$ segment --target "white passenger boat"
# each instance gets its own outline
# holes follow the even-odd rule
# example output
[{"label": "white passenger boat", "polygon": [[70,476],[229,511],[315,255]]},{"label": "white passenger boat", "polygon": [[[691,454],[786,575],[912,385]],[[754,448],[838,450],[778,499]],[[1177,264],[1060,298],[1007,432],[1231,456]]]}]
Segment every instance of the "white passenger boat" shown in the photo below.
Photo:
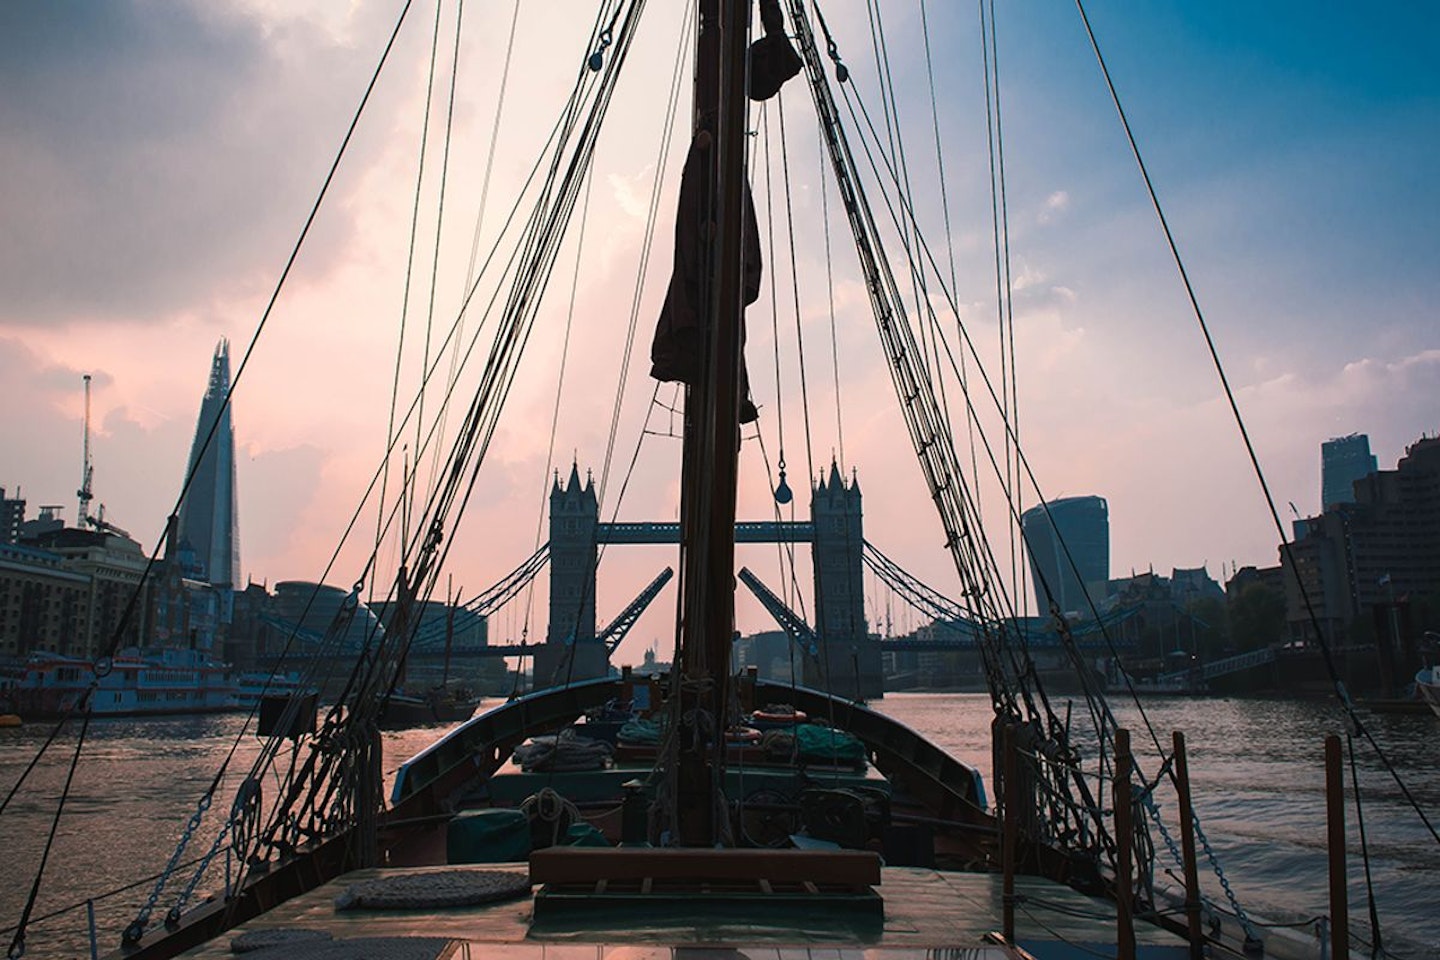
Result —
[{"label": "white passenger boat", "polygon": [[229,667],[198,650],[178,648],[131,648],[122,649],[116,657],[97,661],[40,652],[30,655],[13,695],[24,716],[49,717],[63,715],[81,705],[81,698],[93,687],[89,708],[93,716],[127,716],[223,712],[234,708],[234,685],[229,679]]}]

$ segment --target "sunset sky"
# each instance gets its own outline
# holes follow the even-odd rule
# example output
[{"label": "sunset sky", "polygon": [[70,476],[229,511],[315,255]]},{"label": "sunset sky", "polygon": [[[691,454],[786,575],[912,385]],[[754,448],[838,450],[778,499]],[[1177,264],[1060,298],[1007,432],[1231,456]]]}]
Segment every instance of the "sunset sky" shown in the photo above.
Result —
[{"label": "sunset sky", "polygon": [[[94,494],[109,519],[152,547],[177,496],[213,349],[223,336],[242,357],[401,7],[399,0],[29,2],[0,4],[0,486],[73,521],[81,467],[82,374],[93,375]],[[1430,6],[1089,1],[1087,9],[1281,511],[1317,511],[1321,440],[1364,431],[1383,469],[1440,422],[1440,70],[1440,16]],[[1046,498],[1099,493],[1110,503],[1113,577],[1136,570],[1277,563],[1275,532],[1079,18],[1072,5],[1021,0],[999,4],[998,36],[1021,440]],[[382,455],[400,328],[435,7],[416,4],[331,192],[235,394],[242,571],[257,582],[318,577]],[[455,584],[472,595],[514,567],[535,549],[550,469],[592,469],[601,482],[685,3],[650,3],[598,149],[585,216],[573,222],[513,393],[452,552]],[[747,312],[749,369],[771,466],[783,446],[802,517],[804,478],[839,459],[860,478],[868,540],[941,591],[959,591],[898,412],[833,185],[823,197],[813,113],[801,79],[784,91],[810,441],[808,449],[775,105],[753,112],[754,190],[767,268],[763,297]],[[520,5],[504,102],[496,105],[515,7],[501,2],[467,4],[435,295],[434,329],[449,326],[463,297],[471,248],[491,245],[586,56],[594,4],[533,0]],[[904,149],[927,243],[944,260],[953,246],[961,319],[989,364],[998,350],[981,48],[975,6],[929,1],[924,8],[939,107],[932,121],[919,0],[882,3]],[[649,337],[669,272],[674,199],[687,134],[680,131],[665,163],[654,250],[642,288],[604,507],[624,520],[675,519],[679,452],[665,409],[653,410],[645,438]],[[447,81],[435,93],[402,363],[402,390],[418,379],[427,310]],[[882,124],[865,4],[830,0],[822,6],[861,99]],[[649,546],[605,557],[598,615],[608,621],[674,554]],[[741,517],[775,515],[758,443],[743,447]],[[627,640],[621,661],[669,641],[673,586]],[[821,202],[828,203],[843,447],[838,423]],[[901,632],[922,622],[873,588],[871,625]],[[745,547],[739,557],[778,590],[785,579],[775,548]],[[518,602],[492,622],[493,640],[518,638],[527,616]],[[999,496],[981,481],[997,552],[1009,551]],[[741,591],[741,629],[771,629],[764,612]],[[944,156],[951,245],[946,243],[934,127]],[[441,19],[441,66],[455,43],[452,5]],[[558,413],[554,412],[567,315],[574,316]],[[359,561],[348,552],[332,582],[353,582]],[[528,630],[544,633],[542,582]],[[676,128],[688,126],[688,64]],[[493,128],[500,131],[481,217]],[[635,475],[617,498],[638,442]],[[759,170],[768,144],[774,180]]]}]

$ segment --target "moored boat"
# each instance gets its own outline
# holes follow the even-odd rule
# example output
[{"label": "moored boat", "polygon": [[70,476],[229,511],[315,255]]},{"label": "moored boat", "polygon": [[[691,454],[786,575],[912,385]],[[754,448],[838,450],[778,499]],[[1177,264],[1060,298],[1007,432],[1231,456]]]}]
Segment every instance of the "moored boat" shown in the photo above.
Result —
[{"label": "moored boat", "polygon": [[1436,715],[1440,718],[1440,668],[1433,666],[1427,666],[1416,673],[1414,681],[1417,696],[1425,702]]},{"label": "moored boat", "polygon": [[307,689],[298,671],[290,671],[282,673],[269,673],[261,671],[247,671],[232,675],[233,688],[233,704],[236,709],[248,711],[257,706],[262,699],[284,699]]},{"label": "moored boat", "polygon": [[470,720],[482,700],[466,686],[452,683],[439,685],[421,694],[408,693],[402,690],[390,694],[386,699],[380,717],[380,726],[385,729],[400,729]]},{"label": "moored boat", "polygon": [[229,680],[229,667],[199,651],[185,648],[124,648],[114,657],[94,661],[55,654],[34,653],[25,661],[23,677],[15,684],[13,697],[21,713],[39,718],[62,717],[80,707],[88,693],[88,711],[95,716],[136,716],[223,712],[234,708],[234,684]]}]

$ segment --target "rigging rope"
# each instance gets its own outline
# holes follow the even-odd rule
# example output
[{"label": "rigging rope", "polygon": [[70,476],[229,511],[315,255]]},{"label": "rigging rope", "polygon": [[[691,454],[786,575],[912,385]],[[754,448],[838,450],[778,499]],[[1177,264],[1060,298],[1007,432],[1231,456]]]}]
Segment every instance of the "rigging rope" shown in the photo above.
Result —
[{"label": "rigging rope", "polygon": [[621,358],[621,363],[597,498],[602,503],[609,479],[613,452],[615,448],[623,400],[648,270],[668,158],[674,137],[675,119],[678,113],[683,68],[695,17],[692,12],[684,17],[678,42],[657,156],[642,245],[633,292],[627,331]]},{"label": "rigging rope", "polygon": [[820,188],[824,242],[827,300],[835,408],[838,461],[842,472],[847,468],[844,450],[844,436],[842,419],[841,384],[836,316],[828,198],[829,182],[825,175],[824,135],[817,123],[818,157],[820,168]]},{"label": "rigging rope", "polygon": [[[539,551],[542,541],[545,512],[550,493],[545,485],[554,469],[558,486],[558,471],[554,466],[554,450],[558,427],[558,421],[565,381],[582,254],[584,245],[593,180],[593,170],[587,179],[581,213],[581,221],[577,240],[575,261],[563,335],[560,361],[556,379],[555,396],[547,445],[546,463],[540,486],[542,493],[537,518],[533,547]],[[533,609],[534,585],[533,579],[527,587],[522,630],[522,644],[528,636]],[[524,661],[522,656],[517,668],[517,685]]]},{"label": "rigging rope", "polygon": [[[348,816],[345,806],[334,806],[331,798],[341,799],[336,797],[337,782],[322,771],[316,771],[313,752],[310,759],[293,781],[287,803],[280,805],[281,809],[289,808],[299,798],[302,791],[300,784],[308,780],[311,784],[306,807],[313,812],[309,816],[309,826],[298,820],[290,820],[286,831],[291,837],[290,843],[297,842],[304,837],[317,837],[335,828],[338,824],[336,817],[341,814]],[[409,638],[401,636],[388,643],[383,642],[357,664],[357,674],[360,669],[367,669],[372,679],[358,681],[360,688],[375,689],[376,684],[386,685],[385,671],[375,672],[377,667],[382,667],[387,663],[393,664],[399,659],[403,659],[405,646]],[[419,591],[415,587],[425,583],[426,578],[430,578],[426,589],[433,589],[433,573],[438,567],[432,568],[424,561],[427,556],[433,558],[440,546],[439,526],[433,519],[429,524],[420,524],[415,536],[424,538],[421,557],[422,563],[411,582],[415,586],[408,586],[401,598],[400,609],[403,611],[410,601],[405,599],[415,597]],[[563,119],[557,127],[557,131],[573,128],[574,118],[578,118],[579,93],[585,89],[584,74],[577,94],[573,96],[566,112],[571,119]],[[503,363],[496,363],[497,354],[492,350],[491,363],[486,373],[503,373],[505,369]],[[378,704],[380,698],[357,693],[356,704]],[[266,842],[273,844],[275,840],[275,831],[279,825],[278,819],[266,836]],[[453,485],[463,475],[458,471],[452,471],[450,479]],[[362,808],[352,812],[363,817],[368,816],[368,809]],[[557,169],[556,162],[551,163],[551,176],[554,177]],[[498,343],[503,346],[506,342],[502,330]],[[356,674],[352,674],[351,688],[357,684]],[[476,340],[472,338],[470,350],[473,350]],[[321,783],[328,780],[330,786],[322,787]],[[573,204],[573,190],[568,196]],[[505,391],[500,391],[501,402]],[[532,218],[532,224],[540,222]],[[509,274],[511,269],[507,268],[505,274]],[[372,479],[371,492],[375,486]],[[553,132],[551,141],[556,140]],[[426,376],[434,370],[433,366]],[[519,197],[515,208],[518,209]],[[617,57],[617,62],[623,58]],[[412,413],[415,407],[412,403]],[[582,153],[586,149],[582,146]],[[432,429],[431,436],[435,435]]]},{"label": "rigging rope", "polygon": [[[608,485],[635,332],[646,279],[666,167],[678,109],[682,70],[694,23],[694,16],[686,16],[683,21],[674,64],[666,111],[662,124],[642,249],[633,292],[626,342],[623,349],[621,370],[618,377],[610,427],[599,486],[596,492],[597,509],[605,505],[605,493]],[[611,508],[611,523],[616,518],[641,450],[658,394],[658,380],[651,397],[619,495]],[[586,577],[574,609],[572,623],[577,623],[595,588],[596,579],[607,545],[603,544],[597,548],[594,573]],[[563,684],[568,686],[572,682],[579,651],[572,649],[567,661]]]},{"label": "rigging rope", "polygon": [[[386,430],[387,447],[393,446],[402,365],[417,242],[431,112],[439,44],[443,0],[437,0],[427,77],[426,93],[419,142],[416,181],[412,206],[405,275],[401,299],[401,307]],[[377,550],[381,544],[384,505],[388,500],[388,462],[377,503],[375,545]]]},{"label": "rigging rope", "polygon": [[[1244,445],[1281,547],[1293,570],[1297,570],[1292,550],[1267,480],[1203,312],[1139,148],[1081,0],[1076,0],[1076,6],[1160,226],[1165,238],[1222,390]],[[1329,643],[1319,626],[1318,617],[1304,580],[1297,573],[1295,579],[1305,609],[1338,701],[1354,728],[1369,744],[1433,839],[1440,845],[1440,835],[1378,742],[1363,723],[1350,699],[1338,672]]]},{"label": "rigging rope", "polygon": [[[441,167],[426,316],[424,348],[421,369],[429,367],[429,353],[432,339],[438,286],[440,253],[445,215],[445,203],[448,192],[448,174],[453,132],[456,94],[460,64],[461,39],[464,20],[464,0],[457,0],[455,31],[441,162]],[[437,418],[437,433],[443,436],[449,406],[447,390]],[[439,472],[441,447],[437,444],[432,455],[429,483],[433,484]],[[424,393],[422,390],[416,421],[416,442],[419,443],[420,426],[424,418]],[[451,366],[449,376],[452,380],[458,373],[458,348],[451,353]]]},{"label": "rigging rope", "polygon": [[[938,182],[940,190],[943,228],[946,240],[950,290],[958,290],[957,272],[948,196],[948,179],[946,175],[941,133],[938,115],[938,99],[936,93],[926,0],[920,0],[920,16],[928,86]],[[979,467],[975,444],[975,422],[967,414],[966,423],[969,446],[969,463],[971,470],[971,483],[977,505],[983,507],[983,503],[978,471]],[[966,358],[962,351],[957,383],[963,392],[969,389]],[[944,382],[942,377],[942,406],[949,417],[949,405],[944,393]],[[959,314],[956,310],[955,317],[957,329],[961,326]]]},{"label": "rigging rope", "polygon": [[[1013,292],[1009,245],[999,67],[993,0],[989,4],[989,14],[987,18],[987,0],[979,0],[980,31],[985,79],[987,143],[990,182],[998,340],[1000,357],[1002,415],[1010,426],[1005,435],[1006,451],[1003,488],[1010,501],[1020,501],[1019,430],[1013,312]],[[1011,580],[1028,609],[1028,602],[1016,568],[1020,553],[1017,549],[1016,525],[1008,526],[1011,567]]]},{"label": "rigging rope", "polygon": [[[410,8],[411,0],[406,0],[334,159],[248,345],[221,402],[221,411],[227,408],[252,355],[256,344],[269,319],[312,226],[395,43]],[[24,949],[25,928],[41,886],[44,871],[69,791],[74,769],[82,752],[88,727],[88,708],[77,740],[71,764],[71,774],[60,797],[27,903],[12,941],[11,952]],[[133,620],[142,585],[148,582],[166,539],[162,536],[150,553],[145,569],[129,598],[110,641],[106,659],[113,658],[123,640],[127,627]],[[217,436],[222,417],[217,415],[193,459],[171,516],[176,516],[195,478],[197,469]],[[87,703],[98,685],[100,677],[98,670],[82,702]]]},{"label": "rigging rope", "polygon": [[[805,355],[799,291],[799,278],[796,252],[795,231],[784,107],[784,94],[782,90],[776,99],[780,133],[781,156],[790,267],[791,274],[800,390],[806,450],[807,476],[815,476],[815,464],[809,403],[808,379]],[[777,272],[772,258],[772,273]]]},{"label": "rigging rope", "polygon": [[[840,129],[813,43],[805,27],[803,7],[792,2],[817,109],[825,126],[828,148],[866,274],[878,330],[886,350],[892,377],[916,452],[947,535],[947,544],[964,587],[964,597],[994,632],[994,639],[983,646],[997,711],[1014,711],[1012,686],[999,675],[995,655],[1008,658],[1019,693],[1032,708],[1041,707],[1052,737],[1064,742],[1065,731],[1038,682],[1038,675],[1023,635],[1015,642],[1001,643],[1007,613],[1013,622],[1014,611],[993,557],[978,539],[979,516],[958,468],[947,424],[936,409],[927,370],[911,360],[920,353],[904,315],[897,288],[885,260],[875,251],[876,225],[855,179],[854,161]],[[1073,784],[1081,799],[1066,806],[1078,819],[1094,819],[1093,831],[1107,851],[1114,849],[1083,780]],[[893,218],[897,219],[888,196],[881,193]],[[833,60],[839,57],[827,32]],[[874,161],[868,142],[861,140],[868,156]],[[855,106],[842,82],[848,103]],[[817,8],[822,30],[827,28]],[[1030,701],[1032,690],[1039,703]]]}]

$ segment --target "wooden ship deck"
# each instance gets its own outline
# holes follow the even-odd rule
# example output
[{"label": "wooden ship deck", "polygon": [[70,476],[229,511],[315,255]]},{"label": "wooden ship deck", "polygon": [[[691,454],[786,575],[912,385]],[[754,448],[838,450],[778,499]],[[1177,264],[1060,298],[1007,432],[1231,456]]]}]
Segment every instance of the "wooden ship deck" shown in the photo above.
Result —
[{"label": "wooden ship deck", "polygon": [[[645,902],[635,898],[575,914],[536,919],[537,894],[497,903],[439,909],[340,910],[335,900],[356,883],[379,878],[475,869],[454,866],[354,870],[182,956],[215,960],[232,956],[231,940],[251,930],[318,930],[338,938],[438,938],[450,943],[446,955],[525,960],[669,960],[699,948],[753,960],[903,960],[942,957],[1059,957],[1114,956],[1116,921],[1114,905],[1040,878],[1017,877],[1016,950],[1001,940],[1002,879],[998,874],[944,872],[925,868],[883,867],[875,889],[879,910],[826,909],[814,900],[781,910],[756,909],[768,897],[762,877],[753,881],[748,895],[695,888],[684,897]],[[1136,927],[1138,954],[1149,960],[1185,957],[1189,948],[1182,938],[1142,923]],[[485,867],[525,877],[527,864],[510,864]]]}]

